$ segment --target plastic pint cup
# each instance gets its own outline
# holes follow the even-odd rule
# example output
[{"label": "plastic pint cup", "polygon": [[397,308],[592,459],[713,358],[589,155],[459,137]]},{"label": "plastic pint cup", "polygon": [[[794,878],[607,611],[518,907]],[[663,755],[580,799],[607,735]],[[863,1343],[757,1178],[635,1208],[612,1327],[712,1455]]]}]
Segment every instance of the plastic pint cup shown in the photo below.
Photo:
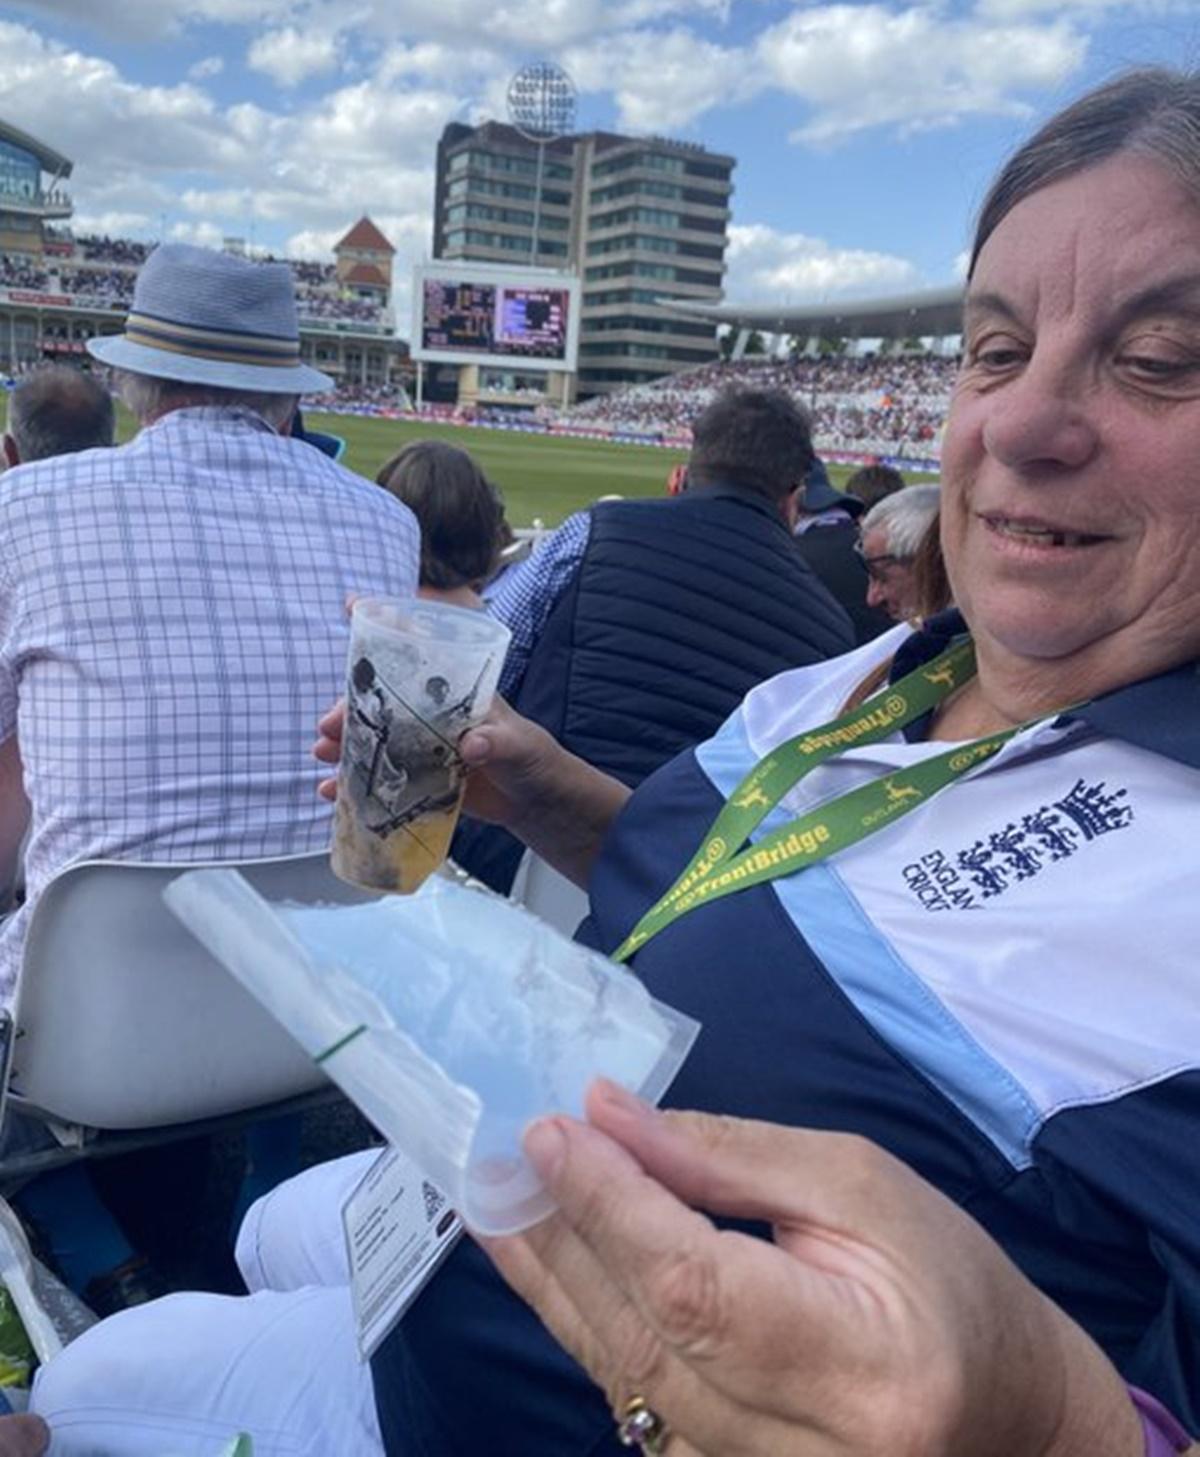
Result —
[{"label": "plastic pint cup", "polygon": [[404,893],[414,892],[445,859],[460,810],[466,774],[456,746],[464,731],[485,716],[493,697],[510,636],[508,629],[481,612],[418,599],[398,600],[362,598],[353,607],[346,696],[347,706],[335,815],[332,866],[338,877],[364,887]]}]

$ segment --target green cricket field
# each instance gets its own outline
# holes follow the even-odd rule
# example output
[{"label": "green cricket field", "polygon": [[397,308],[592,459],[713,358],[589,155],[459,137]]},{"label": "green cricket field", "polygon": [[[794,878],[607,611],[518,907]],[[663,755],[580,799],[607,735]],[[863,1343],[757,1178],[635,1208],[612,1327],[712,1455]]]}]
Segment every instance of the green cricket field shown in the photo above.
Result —
[{"label": "green cricket field", "polygon": [[[342,464],[372,480],[387,459],[409,441],[426,438],[446,439],[470,452],[488,476],[503,490],[510,525],[521,528],[539,522],[549,528],[559,524],[566,516],[605,495],[640,497],[663,495],[669,470],[685,459],[685,452],[658,447],[631,445],[411,420],[396,420],[305,411],[306,426],[340,436],[347,442]],[[854,467],[833,465],[828,468],[835,484],[842,484]],[[132,432],[132,423],[122,410],[120,437],[125,440]],[[912,481],[931,478],[906,473]]]}]

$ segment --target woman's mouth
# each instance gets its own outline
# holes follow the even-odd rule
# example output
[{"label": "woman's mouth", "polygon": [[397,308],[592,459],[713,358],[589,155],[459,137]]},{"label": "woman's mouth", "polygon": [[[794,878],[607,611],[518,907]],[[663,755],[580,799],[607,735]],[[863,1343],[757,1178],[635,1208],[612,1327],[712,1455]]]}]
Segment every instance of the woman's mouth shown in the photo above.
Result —
[{"label": "woman's mouth", "polygon": [[1112,538],[1104,535],[1070,530],[1058,525],[1027,518],[1015,518],[996,513],[983,513],[980,518],[992,533],[1003,538],[1029,546],[1047,548],[1079,548],[1097,544]]}]

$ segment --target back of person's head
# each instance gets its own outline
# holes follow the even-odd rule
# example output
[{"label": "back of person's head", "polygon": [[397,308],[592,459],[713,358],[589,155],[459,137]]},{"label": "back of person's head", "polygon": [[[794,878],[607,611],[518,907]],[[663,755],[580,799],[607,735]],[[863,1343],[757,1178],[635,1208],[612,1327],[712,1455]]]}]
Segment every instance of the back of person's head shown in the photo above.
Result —
[{"label": "back of person's head", "polygon": [[384,464],[375,480],[409,507],[417,518],[421,534],[420,586],[444,589],[481,586],[494,572],[504,540],[504,506],[502,497],[466,451],[442,441],[428,440],[408,444]]},{"label": "back of person's head", "polygon": [[8,464],[27,463],[97,447],[113,446],[115,437],[115,416],[111,394],[97,379],[70,365],[53,365],[40,368],[21,379],[10,396],[4,449]]},{"label": "back of person's head", "polygon": [[814,457],[809,417],[791,396],[781,391],[733,390],[718,395],[700,414],[693,424],[693,442],[687,468],[688,486],[728,485],[754,491],[778,502],[792,493],[804,479]]},{"label": "back of person's head", "polygon": [[843,488],[846,493],[857,497],[869,509],[887,497],[905,488],[904,478],[898,470],[881,463],[862,467],[850,476]]},{"label": "back of person's head", "polygon": [[911,485],[882,499],[864,515],[859,524],[863,535],[873,531],[881,531],[886,537],[888,553],[902,561],[912,561],[940,509],[940,488],[937,484]]},{"label": "back of person's head", "polygon": [[149,254],[136,275],[133,300],[121,334],[94,337],[87,342],[88,353],[121,374],[120,392],[141,425],[148,425],[176,409],[210,406],[253,410],[280,432],[286,431],[300,396],[333,388],[333,378],[303,363],[293,274],[289,264],[252,261],[229,253],[180,243],[163,243]]},{"label": "back of person's head", "polygon": [[176,409],[197,407],[236,408],[249,410],[259,415],[280,432],[288,431],[300,397],[281,393],[259,392],[178,381],[119,369],[115,373],[116,389],[123,402],[142,426],[147,425]]}]

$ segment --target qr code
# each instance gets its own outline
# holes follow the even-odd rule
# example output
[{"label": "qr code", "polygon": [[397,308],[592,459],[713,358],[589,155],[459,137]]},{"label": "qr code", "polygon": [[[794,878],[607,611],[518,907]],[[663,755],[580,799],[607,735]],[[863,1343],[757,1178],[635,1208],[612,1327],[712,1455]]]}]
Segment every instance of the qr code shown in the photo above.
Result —
[{"label": "qr code", "polygon": [[422,1181],[422,1193],[427,1223],[431,1223],[446,1204],[446,1196],[437,1188],[428,1181]]}]

